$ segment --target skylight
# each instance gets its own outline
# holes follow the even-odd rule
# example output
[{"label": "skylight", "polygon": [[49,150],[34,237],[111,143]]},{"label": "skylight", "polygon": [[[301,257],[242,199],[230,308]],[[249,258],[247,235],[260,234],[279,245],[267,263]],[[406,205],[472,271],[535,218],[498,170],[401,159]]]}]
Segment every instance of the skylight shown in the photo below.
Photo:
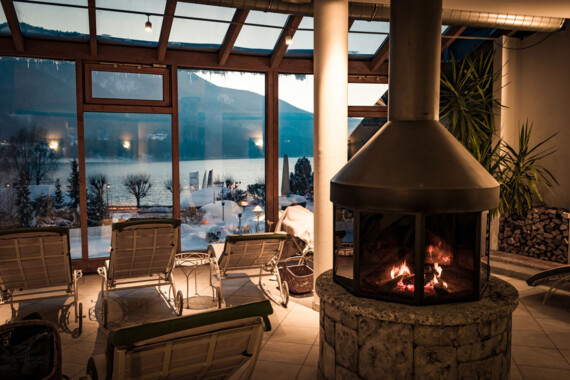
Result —
[{"label": "skylight", "polygon": [[[366,21],[357,20],[353,24],[349,31],[348,40],[348,44],[349,56],[356,56],[369,57],[374,55],[387,37],[389,30],[389,22]],[[363,32],[386,33],[384,34],[353,33],[356,32]]]},{"label": "skylight", "polygon": [[[294,35],[292,41],[292,43],[289,47],[286,53],[286,56],[313,56],[313,35],[314,21],[312,17],[303,17],[298,29]],[[301,30],[303,29],[311,29],[309,30]]]},{"label": "skylight", "polygon": [[3,10],[1,6],[0,8],[0,34],[10,34],[10,32],[9,28],[7,24],[7,20],[6,18]]},{"label": "skylight", "polygon": [[[244,25],[234,45],[234,50],[256,53],[262,53],[269,54],[273,49],[283,29],[269,27]],[[268,13],[257,11],[251,11],[246,20],[246,24],[256,24],[283,27],[288,17],[286,14]]]},{"label": "skylight", "polygon": [[[219,48],[223,41],[230,24],[225,22],[218,22],[175,18],[173,24],[170,36],[169,43],[169,47],[185,47],[202,48],[216,50]],[[176,7],[175,16],[201,18],[211,20],[231,21],[236,9],[230,8],[179,2]]]},{"label": "skylight", "polygon": [[[45,37],[74,38],[87,39],[89,32],[88,12],[86,8],[77,8],[54,5],[30,3],[14,1],[14,5],[22,33],[25,37]],[[87,0],[37,0],[40,2],[47,2],[65,5],[74,5],[87,6]],[[4,20],[6,20],[4,14],[2,13]]]}]

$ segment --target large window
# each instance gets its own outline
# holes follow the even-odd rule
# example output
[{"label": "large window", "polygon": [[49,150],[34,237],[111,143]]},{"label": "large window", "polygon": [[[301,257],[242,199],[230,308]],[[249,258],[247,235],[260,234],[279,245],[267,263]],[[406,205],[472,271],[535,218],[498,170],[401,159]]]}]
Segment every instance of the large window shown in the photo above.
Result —
[{"label": "large window", "polygon": [[284,75],[279,75],[279,180],[279,204],[281,209],[298,204],[313,210],[313,79],[312,75]]},{"label": "large window", "polygon": [[265,78],[262,74],[224,71],[178,70],[180,182],[180,202],[182,226],[181,249],[185,250],[206,248],[209,243],[222,241],[228,233],[239,233],[256,232],[264,230],[265,182],[264,116]]},{"label": "large window", "polygon": [[166,114],[102,113],[85,113],[85,148],[89,258],[109,256],[111,237],[111,223],[134,217],[172,217],[172,151],[171,116]]},{"label": "large window", "polygon": [[71,253],[73,258],[81,258],[77,132],[75,65],[69,62],[21,58],[1,57],[0,64],[0,228],[56,226],[66,226],[70,228]]}]

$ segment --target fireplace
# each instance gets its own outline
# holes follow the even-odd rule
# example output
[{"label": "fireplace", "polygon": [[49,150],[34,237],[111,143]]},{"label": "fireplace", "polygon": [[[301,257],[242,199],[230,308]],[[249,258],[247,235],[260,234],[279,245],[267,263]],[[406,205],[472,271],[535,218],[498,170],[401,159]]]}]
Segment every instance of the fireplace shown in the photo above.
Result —
[{"label": "fireplace", "polygon": [[334,245],[333,280],[356,295],[418,305],[477,300],[489,277],[489,267],[480,263],[486,248],[484,237],[487,211],[497,207],[499,202],[499,184],[439,121],[439,92],[441,49],[441,0],[400,0],[391,2],[390,13],[389,94],[388,121],[352,158],[331,180],[331,200],[334,205]]},{"label": "fireplace", "polygon": [[489,277],[489,266],[481,263],[481,253],[486,244],[481,232],[484,231],[485,214],[480,212],[437,214],[385,212],[381,213],[339,207],[335,207],[335,241],[333,274],[335,281],[351,291],[355,295],[419,305],[463,301],[477,300]]}]

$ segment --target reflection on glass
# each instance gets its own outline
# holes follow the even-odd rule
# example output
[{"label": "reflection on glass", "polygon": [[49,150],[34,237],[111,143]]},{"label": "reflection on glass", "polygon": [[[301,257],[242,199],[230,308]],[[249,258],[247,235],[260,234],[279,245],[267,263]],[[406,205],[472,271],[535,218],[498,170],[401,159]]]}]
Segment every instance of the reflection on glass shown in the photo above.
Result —
[{"label": "reflection on glass", "polygon": [[334,207],[334,221],[335,225],[334,238],[334,273],[341,281],[345,281],[348,285],[352,285],[352,281],[354,280],[354,226],[355,220],[354,211],[352,210],[340,207]]},{"label": "reflection on glass", "polygon": [[348,119],[348,159],[352,158],[365,143],[386,123],[387,119],[385,118],[360,118],[352,117]]},{"label": "reflection on glass", "polygon": [[[292,41],[292,43],[287,50],[285,56],[312,56],[313,52],[313,17],[303,17],[298,29],[294,35]],[[301,30],[303,29],[312,29],[310,30]]]},{"label": "reflection on glass", "polygon": [[284,209],[292,205],[301,205],[313,211],[313,75],[295,75],[279,74],[279,81],[279,196],[280,209]]},{"label": "reflection on glass", "polygon": [[135,217],[172,217],[172,151],[171,116],[162,114],[92,113],[85,113],[85,141],[89,258],[109,256],[112,223]]},{"label": "reflection on glass", "polygon": [[385,105],[381,99],[388,89],[388,84],[374,83],[348,83],[348,105],[361,106],[371,106],[377,104]]},{"label": "reflection on glass", "polygon": [[[71,38],[79,38],[84,39],[88,38],[89,32],[88,12],[87,8],[76,8],[52,5],[36,4],[20,2],[15,1],[14,5],[23,35],[28,36]],[[59,3],[57,4],[87,6],[87,0],[47,0],[41,2]],[[0,25],[3,20],[0,17]]]},{"label": "reflection on glass", "polygon": [[96,71],[92,71],[92,98],[105,98],[147,100],[163,101],[163,76],[155,74],[129,73],[121,72]]},{"label": "reflection on glass", "polygon": [[211,243],[222,241],[227,234],[256,232],[259,215],[261,233],[265,228],[265,212],[257,214],[253,211],[256,205],[265,208],[264,91],[265,78],[263,74],[224,71],[178,70],[180,176],[181,238],[181,250],[204,249]]},{"label": "reflection on glass", "polygon": [[[384,41],[387,37],[387,33],[389,33],[389,22],[368,21],[356,20],[350,29],[348,37],[348,46],[349,56],[369,56],[374,55]],[[382,33],[382,34],[350,33],[356,31]]]},{"label": "reflection on glass", "polygon": [[[147,15],[137,14],[131,14],[120,12],[96,10],[96,14],[98,39],[106,41],[127,42],[131,44],[135,44],[149,46],[157,46],[163,20],[163,16],[150,15],[147,19]],[[152,24],[152,31],[145,30],[145,24],[148,19]],[[164,13],[164,1],[157,1],[156,4],[163,3],[162,8],[158,13]],[[150,7],[147,9],[137,9],[140,11],[150,11],[155,7]],[[104,7],[98,3],[98,7]]]},{"label": "reflection on glass", "polygon": [[7,19],[6,18],[3,10],[1,6],[0,9],[0,34],[10,34],[10,30],[7,23]]},{"label": "reflection on glass", "polygon": [[[173,22],[172,29],[169,40],[169,46],[175,46],[201,48],[214,50],[219,48],[223,41],[230,24],[218,22],[175,18]],[[236,10],[231,8],[179,2],[176,7],[175,16],[181,16],[201,18],[212,20],[216,20],[231,21]]]},{"label": "reflection on glass", "polygon": [[79,205],[79,176],[77,156],[77,124],[75,86],[75,64],[63,61],[0,57],[0,93],[3,97],[0,103],[0,118],[3,122],[0,131],[0,228],[56,226],[66,226],[70,228],[71,254],[73,258],[81,258],[80,214]]},{"label": "reflection on glass", "polygon": [[[282,29],[278,28],[273,28],[245,25],[241,30],[234,46],[234,50],[238,50],[250,52],[266,53],[270,53],[273,49],[281,33]],[[250,11],[245,23],[284,27],[288,17],[286,14],[268,13],[257,11]]]}]

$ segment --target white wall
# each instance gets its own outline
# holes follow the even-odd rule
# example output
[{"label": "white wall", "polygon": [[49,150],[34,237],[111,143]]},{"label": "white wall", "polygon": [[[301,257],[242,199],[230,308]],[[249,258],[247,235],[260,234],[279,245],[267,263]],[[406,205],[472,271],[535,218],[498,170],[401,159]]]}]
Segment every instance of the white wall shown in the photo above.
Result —
[{"label": "white wall", "polygon": [[495,68],[502,71],[501,81],[502,86],[500,102],[507,107],[500,110],[499,125],[501,136],[511,145],[518,146],[516,138],[520,127],[527,120],[534,125],[531,141],[531,146],[555,133],[559,133],[552,141],[559,151],[542,161],[543,165],[553,173],[560,185],[555,187],[552,192],[544,191],[543,195],[548,206],[570,208],[570,30],[563,30],[550,35],[546,33],[538,33],[520,41],[510,38],[497,41]]}]

